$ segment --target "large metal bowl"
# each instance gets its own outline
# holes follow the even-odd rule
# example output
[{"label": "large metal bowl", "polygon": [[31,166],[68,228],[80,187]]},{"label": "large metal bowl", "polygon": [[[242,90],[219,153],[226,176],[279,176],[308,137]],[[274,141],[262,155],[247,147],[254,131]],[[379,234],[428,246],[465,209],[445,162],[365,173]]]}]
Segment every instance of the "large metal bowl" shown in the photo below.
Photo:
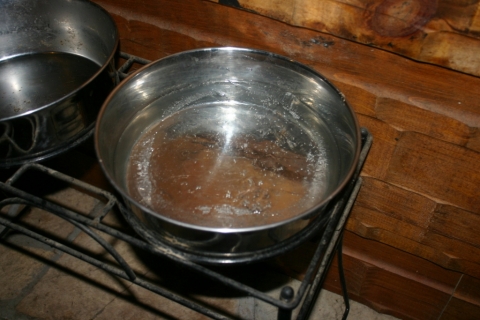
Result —
[{"label": "large metal bowl", "polygon": [[109,14],[99,6],[86,0],[0,0],[0,167],[15,166],[26,162],[41,160],[59,153],[72,147],[93,134],[94,123],[103,102],[115,85],[113,58],[118,44],[118,36],[116,26]]},{"label": "large metal bowl", "polygon": [[[147,65],[121,83],[106,100],[99,114],[96,127],[95,145],[100,164],[113,186],[122,194],[129,210],[125,216],[141,236],[154,243],[165,243],[201,261],[204,256],[210,262],[235,262],[237,257],[253,257],[273,246],[277,246],[303,230],[314,221],[321,220],[323,209],[341,191],[352,176],[360,152],[360,133],[356,117],[340,92],[317,72],[299,63],[273,53],[239,48],[207,48],[175,54]],[[158,180],[156,176],[165,175],[165,180]],[[210,203],[217,196],[220,202]],[[132,181],[140,181],[133,188]],[[199,193],[206,189],[210,190],[205,194]],[[292,194],[299,197],[290,199]]]}]

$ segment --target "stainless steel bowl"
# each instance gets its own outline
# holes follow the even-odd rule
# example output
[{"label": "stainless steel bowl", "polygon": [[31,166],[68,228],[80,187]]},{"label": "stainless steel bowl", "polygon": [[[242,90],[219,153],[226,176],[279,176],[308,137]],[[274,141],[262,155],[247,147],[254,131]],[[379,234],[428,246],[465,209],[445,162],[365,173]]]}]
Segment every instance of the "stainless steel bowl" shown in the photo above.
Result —
[{"label": "stainless steel bowl", "polygon": [[0,0],[0,167],[6,167],[43,159],[63,151],[73,146],[93,133],[94,121],[103,102],[115,85],[113,59],[118,43],[118,36],[115,24],[107,12],[94,3],[82,0]]},{"label": "stainless steel bowl", "polygon": [[299,63],[273,53],[239,48],[209,48],[175,54],[147,65],[120,84],[105,101],[97,120],[95,144],[101,166],[115,188],[122,194],[129,210],[125,217],[143,237],[154,243],[165,243],[200,259],[204,256],[220,263],[236,261],[236,257],[254,256],[291,238],[322,217],[323,209],[344,187],[351,177],[358,160],[360,145],[360,133],[356,117],[340,92],[317,72]]}]

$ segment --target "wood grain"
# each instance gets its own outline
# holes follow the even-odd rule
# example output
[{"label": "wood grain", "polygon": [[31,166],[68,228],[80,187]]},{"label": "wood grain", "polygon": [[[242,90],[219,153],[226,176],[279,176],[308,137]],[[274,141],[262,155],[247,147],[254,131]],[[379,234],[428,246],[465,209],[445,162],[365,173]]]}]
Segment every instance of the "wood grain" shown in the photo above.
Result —
[{"label": "wood grain", "polygon": [[358,87],[353,86],[337,81],[332,81],[333,83],[348,99],[347,101],[356,113],[372,117],[375,117],[375,107],[377,99],[376,95]]},{"label": "wood grain", "polygon": [[480,239],[478,236],[478,226],[480,226],[480,216],[479,214],[463,210],[457,207],[446,205],[439,205],[435,210],[435,212],[429,224],[429,229],[438,232],[438,233],[452,237],[458,240],[469,244],[480,249]]},{"label": "wood grain", "polygon": [[[424,196],[398,187],[373,178],[364,177],[362,187],[356,201],[356,208],[360,207],[376,211],[385,215],[406,223],[417,226],[421,228],[426,228],[430,225],[432,216],[436,207],[436,202]],[[355,218],[354,212],[351,216]]]},{"label": "wood grain", "polygon": [[376,101],[375,112],[378,118],[388,123],[399,131],[413,131],[421,133],[437,139],[464,146],[474,134],[474,130],[465,124],[459,121],[440,114],[391,99],[387,98],[378,98]]},{"label": "wood grain", "polygon": [[388,97],[436,113],[450,117],[475,128],[480,127],[480,111],[478,107],[478,90],[480,79],[433,66],[418,63],[392,54],[311,30],[289,27],[283,23],[259,16],[240,10],[211,3],[192,0],[180,3],[165,2],[161,5],[148,1],[140,1],[134,4],[138,9],[131,11],[131,0],[117,1],[114,6],[107,0],[96,1],[110,10],[119,27],[123,50],[154,60],[172,53],[205,46],[242,46],[266,50],[285,55],[311,66],[331,80],[344,83],[365,90],[379,97]]},{"label": "wood grain", "polygon": [[480,153],[472,151],[466,148],[434,139],[425,135],[405,131],[401,136],[391,161],[386,178],[390,183],[401,185],[418,193],[427,195],[441,202],[446,202],[467,210],[478,212],[480,205],[480,190],[478,186],[480,182]]},{"label": "wood grain", "polygon": [[332,34],[347,39],[377,47],[421,61],[439,65],[474,75],[480,75],[480,57],[478,53],[480,49],[480,8],[478,0],[469,1],[429,0],[370,0],[366,1],[344,0],[327,0],[319,1],[297,0],[239,0],[241,7],[290,24]]},{"label": "wood grain", "polygon": [[444,320],[457,319],[469,319],[474,320],[478,319],[478,315],[480,314],[480,303],[479,305],[480,298],[478,290],[480,286],[480,280],[478,279],[467,276],[463,276],[458,285],[453,296],[449,302],[440,319]]},{"label": "wood grain", "polygon": [[364,116],[357,114],[360,125],[367,128],[372,135],[375,141],[370,150],[369,155],[364,165],[362,173],[377,178],[384,179],[387,174],[390,163],[395,151],[397,141],[401,134],[386,123],[375,118]]},{"label": "wood grain", "polygon": [[366,238],[373,239],[410,253],[426,258],[444,267],[480,277],[480,239],[477,228],[480,223],[480,214],[467,211],[454,206],[438,204],[428,197],[388,184],[380,180],[364,177],[364,183],[346,228]]}]

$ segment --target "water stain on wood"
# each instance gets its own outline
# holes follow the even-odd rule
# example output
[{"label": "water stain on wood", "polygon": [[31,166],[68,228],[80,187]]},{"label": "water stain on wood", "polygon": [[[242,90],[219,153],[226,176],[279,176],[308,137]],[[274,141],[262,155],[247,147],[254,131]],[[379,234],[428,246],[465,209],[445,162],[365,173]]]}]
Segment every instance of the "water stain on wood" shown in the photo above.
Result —
[{"label": "water stain on wood", "polygon": [[435,15],[437,7],[437,0],[386,0],[375,7],[371,21],[370,27],[380,35],[388,37],[403,37],[412,35],[428,23]]}]

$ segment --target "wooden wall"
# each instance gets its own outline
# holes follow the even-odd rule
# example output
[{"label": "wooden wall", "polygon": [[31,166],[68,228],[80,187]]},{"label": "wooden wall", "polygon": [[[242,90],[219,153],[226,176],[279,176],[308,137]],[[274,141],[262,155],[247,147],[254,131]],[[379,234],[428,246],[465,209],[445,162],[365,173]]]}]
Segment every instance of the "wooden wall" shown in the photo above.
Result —
[{"label": "wooden wall", "polygon": [[236,3],[243,8],[290,24],[328,33],[336,36],[401,54],[416,60],[444,66],[456,70],[475,75],[480,75],[480,57],[478,53],[480,49],[480,44],[477,40],[480,35],[480,1],[476,0],[325,0],[318,1],[301,0],[237,0]]},{"label": "wooden wall", "polygon": [[[363,172],[364,183],[347,225],[344,246],[344,257],[349,291],[353,298],[378,310],[406,319],[476,319],[480,312],[480,77],[480,15],[478,1],[411,0],[359,1],[247,0],[238,2],[247,9],[230,7],[210,1],[192,0],[95,0],[112,14],[120,31],[121,50],[152,60],[187,49],[212,46],[239,46],[267,50],[293,58],[312,67],[332,81],[344,94],[357,113],[361,125],[367,127],[373,135],[374,143]],[[301,277],[304,270],[301,258],[311,250],[307,242],[294,258],[279,258],[278,265],[293,276]],[[339,291],[336,272],[331,271],[327,281],[327,289]]]}]

